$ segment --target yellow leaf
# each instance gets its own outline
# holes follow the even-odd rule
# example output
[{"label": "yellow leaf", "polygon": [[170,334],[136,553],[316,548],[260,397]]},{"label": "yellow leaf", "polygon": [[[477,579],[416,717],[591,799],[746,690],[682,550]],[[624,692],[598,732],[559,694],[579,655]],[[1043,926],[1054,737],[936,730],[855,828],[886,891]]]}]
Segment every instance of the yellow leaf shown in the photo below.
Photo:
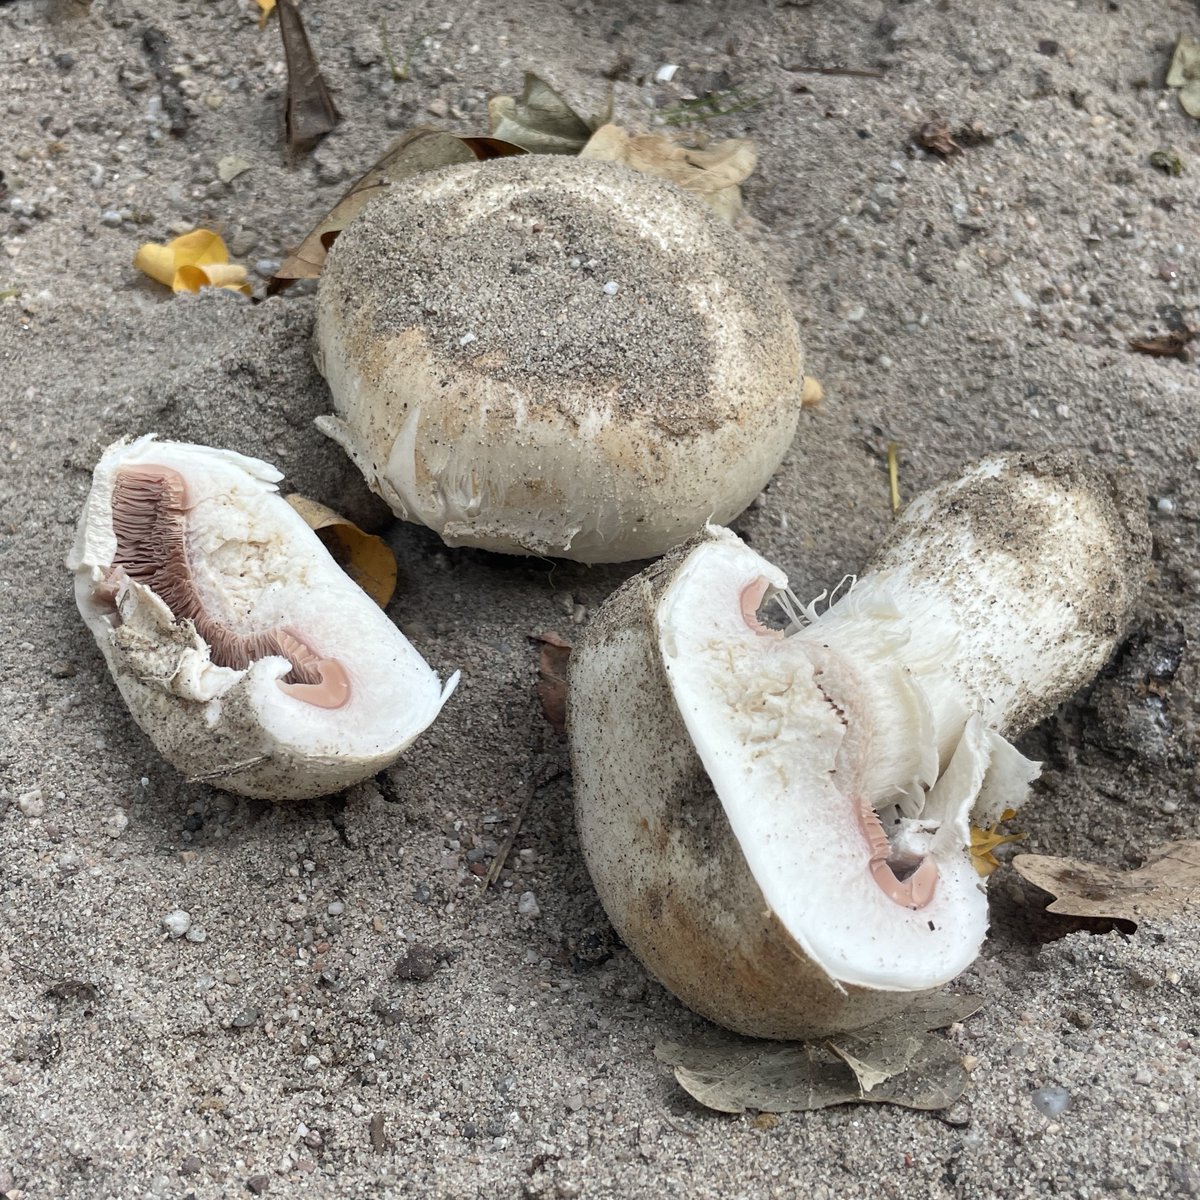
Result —
[{"label": "yellow leaf", "polygon": [[[971,827],[971,843],[970,848],[973,864],[980,875],[986,877],[1001,866],[993,851],[1002,844],[1024,840],[1025,835],[1021,833],[1005,835],[997,833],[998,824],[985,829]],[[1016,816],[1015,810],[1007,809],[1002,816],[1002,822]]]},{"label": "yellow leaf", "polygon": [[133,265],[154,280],[172,288],[176,292],[196,292],[206,286],[231,289],[249,295],[251,291],[245,267],[229,263],[227,247],[218,233],[204,229],[197,229],[163,244],[148,243],[140,247],[134,257]]},{"label": "yellow leaf", "polygon": [[395,557],[388,545],[381,538],[366,533],[350,521],[318,502],[298,494],[287,496],[288,502],[318,536],[337,563],[381,608],[385,608],[395,590],[398,573]]},{"label": "yellow leaf", "polygon": [[618,162],[633,169],[665,179],[696,194],[731,223],[741,209],[740,183],[748,177],[756,165],[756,152],[752,142],[742,139],[731,139],[718,143],[706,150],[683,146],[660,134],[630,135],[615,124],[606,124],[596,131],[579,154],[579,158]]},{"label": "yellow leaf", "polygon": [[276,0],[255,0],[260,10],[259,23],[259,29],[264,28],[270,14],[275,7]]}]

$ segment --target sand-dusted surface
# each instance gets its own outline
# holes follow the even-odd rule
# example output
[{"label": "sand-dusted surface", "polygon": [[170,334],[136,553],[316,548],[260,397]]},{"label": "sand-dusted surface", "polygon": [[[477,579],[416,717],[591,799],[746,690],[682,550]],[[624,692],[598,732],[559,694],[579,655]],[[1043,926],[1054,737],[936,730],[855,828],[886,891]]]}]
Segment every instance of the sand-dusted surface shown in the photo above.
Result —
[{"label": "sand-dusted surface", "polygon": [[[307,0],[313,41],[347,120],[311,157],[289,166],[281,147],[279,35],[235,0],[98,0],[77,20],[70,3],[0,3],[0,291],[21,290],[0,304],[0,550],[5,601],[0,676],[0,1193],[11,1197],[454,1196],[1157,1197],[1200,1193],[1200,919],[1043,943],[1047,927],[1010,871],[993,877],[994,934],[963,983],[985,1007],[950,1036],[976,1062],[967,1096],[941,1116],[865,1106],[783,1117],[771,1128],[702,1111],[678,1090],[652,1046],[703,1030],[614,940],[583,869],[572,827],[566,753],[537,708],[531,634],[585,617],[628,572],[449,552],[426,530],[391,526],[403,583],[390,611],[438,671],[465,673],[446,714],[393,771],[336,799],[273,808],[182,782],[133,725],[74,607],[62,559],[99,450],[117,435],[148,430],[263,455],[285,470],[290,485],[366,520],[386,515],[310,421],[330,405],[307,350],[313,303],[301,291],[254,307],[231,294],[172,299],[128,265],[138,243],[199,222],[221,226],[242,262],[276,259],[401,127],[424,119],[479,130],[486,96],[537,67],[586,108],[599,108],[614,73],[617,116],[636,126],[687,92],[740,85],[763,104],[699,128],[756,139],[761,153],[742,224],[785,283],[827,400],[806,414],[786,466],[738,527],[809,596],[860,566],[890,524],[884,452],[896,439],[907,496],[988,450],[1067,446],[1142,478],[1156,552],[1131,651],[1088,693],[1021,742],[1048,767],[1022,822],[1033,850],[1135,865],[1155,845],[1197,832],[1195,657],[1164,682],[1171,647],[1200,634],[1200,375],[1194,363],[1131,354],[1128,338],[1163,330],[1168,307],[1196,318],[1200,131],[1161,84],[1175,35],[1200,19],[1185,0],[643,5],[512,0],[449,5]],[[933,114],[998,135],[949,163],[909,152],[911,130]],[[477,874],[532,795],[499,890],[483,895]],[[414,46],[410,80],[392,85],[380,56],[380,20],[394,48]],[[396,976],[415,945],[445,950],[424,982]],[[145,51],[147,27],[165,34],[166,98]],[[1043,1116],[1030,1094],[1051,1085],[1072,1093],[1066,1112]],[[884,67],[882,78],[799,73],[799,64]],[[183,909],[204,940],[171,939],[162,918]],[[1177,150],[1186,172],[1173,179],[1147,162],[1156,149]],[[253,166],[226,186],[215,164],[233,154]],[[662,63],[681,64],[671,85],[651,82]]]}]

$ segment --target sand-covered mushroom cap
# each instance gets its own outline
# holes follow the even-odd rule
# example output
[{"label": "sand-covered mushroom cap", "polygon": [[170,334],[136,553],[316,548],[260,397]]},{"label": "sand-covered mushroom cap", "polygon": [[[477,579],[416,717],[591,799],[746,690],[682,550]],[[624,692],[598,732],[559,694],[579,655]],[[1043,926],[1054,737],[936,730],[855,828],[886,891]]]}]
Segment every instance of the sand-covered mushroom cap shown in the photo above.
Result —
[{"label": "sand-covered mushroom cap", "polygon": [[135,719],[167,760],[187,775],[240,794],[276,799],[311,797],[339,790],[388,766],[432,722],[457,682],[457,673],[444,685],[390,620],[341,570],[300,516],[276,492],[281,473],[262,461],[204,446],[158,441],[152,435],[111,445],[98,463],[67,566],[75,573],[76,600]]},{"label": "sand-covered mushroom cap", "polygon": [[[581,844],[600,897],[622,937],[664,984],[698,1012],[734,1029],[757,1036],[799,1037],[861,1026],[958,975],[975,958],[987,928],[986,882],[972,862],[970,832],[1021,806],[1038,769],[1009,742],[1090,678],[1112,650],[1144,581],[1148,544],[1140,496],[1064,456],[990,458],[915,501],[865,575],[825,609],[788,600],[785,575],[726,530],[713,528],[634,578],[605,604],[572,658],[569,723]],[[795,618],[787,634],[759,620],[763,602],[780,595]]]},{"label": "sand-covered mushroom cap", "polygon": [[330,385],[336,413],[317,422],[348,451],[372,487],[402,518],[426,524],[452,544],[600,562],[654,556],[697,532],[708,521],[728,522],[754,498],[777,467],[796,433],[802,377],[799,336],[786,300],[757,253],[705,205],[669,184],[609,163],[531,155],[433,171],[389,190],[340,233],[319,283],[316,328],[317,360]]}]

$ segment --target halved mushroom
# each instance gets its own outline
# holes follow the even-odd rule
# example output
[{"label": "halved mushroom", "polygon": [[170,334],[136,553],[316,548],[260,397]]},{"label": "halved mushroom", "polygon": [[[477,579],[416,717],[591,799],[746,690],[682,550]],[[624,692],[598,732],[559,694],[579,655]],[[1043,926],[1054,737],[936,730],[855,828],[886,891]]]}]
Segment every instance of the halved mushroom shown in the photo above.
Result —
[{"label": "halved mushroom", "polygon": [[[1148,541],[1140,500],[1126,487],[1063,456],[991,458],[913,502],[865,576],[822,613],[788,599],[786,576],[726,530],[713,528],[630,581],[606,603],[572,657],[569,722],[581,844],[598,892],[619,934],[666,986],[697,1012],[746,1034],[797,1038],[861,1026],[956,976],[975,958],[987,928],[985,882],[972,863],[970,829],[995,824],[1006,810],[1019,808],[1038,769],[1008,742],[1087,681],[1110,654],[1144,579]],[[770,596],[781,596],[795,619],[787,635],[759,622],[760,606]]]},{"label": "halved mushroom", "polygon": [[344,574],[300,516],[275,491],[281,472],[263,462],[225,450],[156,440],[152,435],[110,445],[97,467],[67,567],[75,572],[77,602],[137,723],[167,760],[187,775],[240,794],[277,799],[311,797],[342,789],[387,767],[432,722],[459,679],[456,673],[444,687],[414,648],[371,599]]}]

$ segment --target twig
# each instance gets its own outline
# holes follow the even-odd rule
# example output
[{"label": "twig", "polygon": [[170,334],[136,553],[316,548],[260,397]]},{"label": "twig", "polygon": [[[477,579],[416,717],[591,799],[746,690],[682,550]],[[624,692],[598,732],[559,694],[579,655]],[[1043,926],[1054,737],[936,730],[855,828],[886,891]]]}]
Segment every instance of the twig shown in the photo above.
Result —
[{"label": "twig", "polygon": [[899,485],[898,451],[899,447],[895,441],[889,441],[887,445],[887,460],[891,502],[893,514],[899,514],[901,507],[901,499]]},{"label": "twig", "polygon": [[810,64],[793,64],[785,67],[787,71],[795,73],[808,73],[832,76],[842,76],[866,78],[882,78],[884,74],[883,68],[857,68],[821,66]]}]

